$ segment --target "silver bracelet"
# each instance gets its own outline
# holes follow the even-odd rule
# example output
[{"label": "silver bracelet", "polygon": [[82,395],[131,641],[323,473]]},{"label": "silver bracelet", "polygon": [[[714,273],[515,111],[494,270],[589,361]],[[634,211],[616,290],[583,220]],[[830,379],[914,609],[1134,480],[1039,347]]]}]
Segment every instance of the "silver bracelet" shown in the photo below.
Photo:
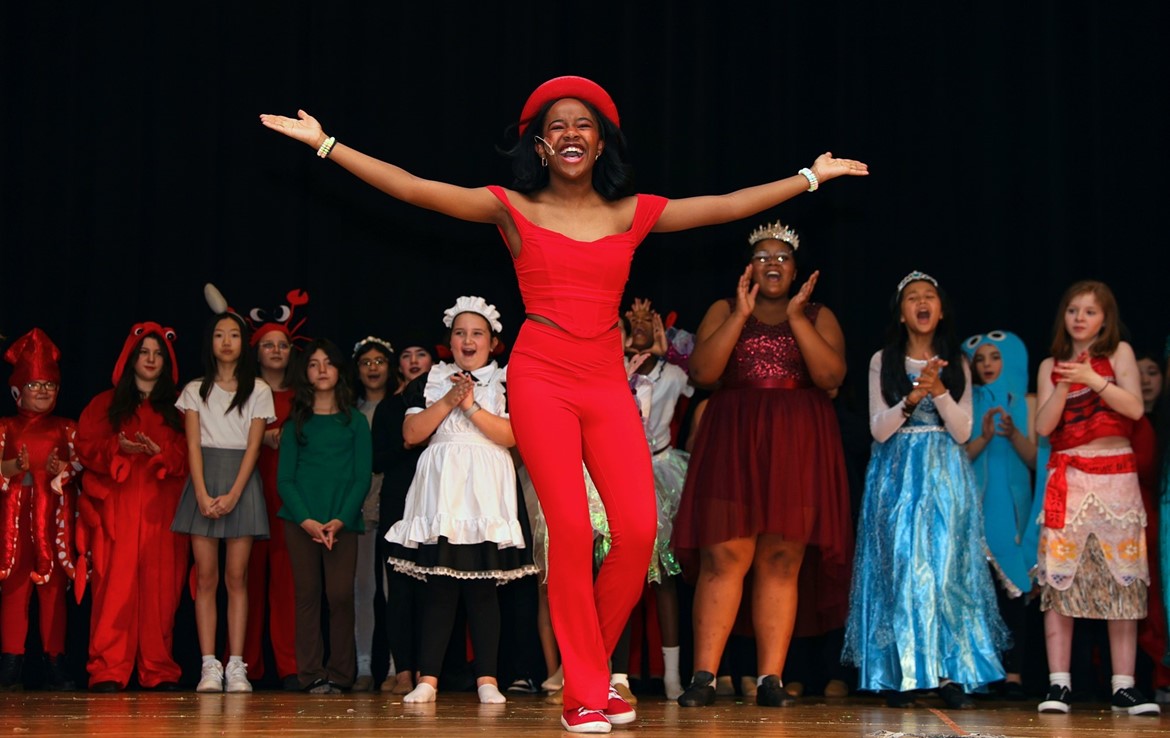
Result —
[{"label": "silver bracelet", "polygon": [[469,408],[462,410],[463,414],[465,418],[470,419],[472,415],[483,409],[478,403],[473,401],[472,405]]}]

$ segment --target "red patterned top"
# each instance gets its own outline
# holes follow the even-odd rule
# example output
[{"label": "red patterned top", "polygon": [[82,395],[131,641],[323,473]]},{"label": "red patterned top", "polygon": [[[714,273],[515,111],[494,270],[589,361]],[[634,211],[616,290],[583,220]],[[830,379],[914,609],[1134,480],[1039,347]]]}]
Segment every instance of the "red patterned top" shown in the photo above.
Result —
[{"label": "red patterned top", "polygon": [[[1095,439],[1112,436],[1130,437],[1134,421],[1123,416],[1107,405],[1098,392],[1082,384],[1071,384],[1060,421],[1049,438],[1053,451],[1065,450],[1083,445]],[[1115,382],[1115,374],[1109,360],[1104,357],[1092,357],[1089,362],[1094,371],[1110,382]],[[1053,371],[1052,382],[1057,384],[1061,378]]]}]

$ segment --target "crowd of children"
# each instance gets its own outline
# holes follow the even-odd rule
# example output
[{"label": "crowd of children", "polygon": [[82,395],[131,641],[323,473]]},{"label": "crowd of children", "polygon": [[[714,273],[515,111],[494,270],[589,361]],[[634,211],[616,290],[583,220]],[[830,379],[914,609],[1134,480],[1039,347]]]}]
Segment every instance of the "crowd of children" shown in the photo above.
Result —
[{"label": "crowd of children", "polygon": [[[635,300],[625,316],[628,385],[654,461],[659,533],[646,575],[659,613],[666,697],[689,707],[713,703],[733,628],[755,638],[756,677],[742,687],[759,705],[788,706],[799,692],[782,682],[792,637],[844,629],[843,661],[857,667],[850,689],[881,693],[891,707],[908,707],[934,693],[953,709],[969,708],[993,684],[1004,699],[1025,699],[1024,662],[1046,654],[1050,686],[1038,709],[1066,713],[1073,701],[1074,620],[1105,622],[1113,710],[1155,715],[1168,687],[1157,527],[1167,490],[1155,421],[1162,393],[1162,356],[1136,353],[1122,337],[1118,306],[1106,284],[1089,281],[1071,285],[1059,306],[1051,345],[1029,393],[1028,350],[1015,334],[997,329],[956,341],[953,308],[936,278],[914,270],[895,287],[888,341],[870,362],[869,403],[873,444],[854,532],[840,432],[831,400],[844,377],[843,336],[833,313],[810,300],[818,274],[796,287],[798,235],[777,222],[750,234],[750,260],[733,297],[713,305],[694,335],[666,328],[647,300]],[[182,671],[174,656],[174,617],[189,583],[202,662],[197,692],[247,692],[264,672],[259,640],[266,634],[282,687],[318,694],[375,690],[372,644],[380,622],[390,651],[381,688],[411,702],[434,702],[454,644],[456,662],[467,658],[455,615],[465,613],[479,701],[499,704],[501,618],[532,624],[528,638],[537,639],[537,612],[515,613],[496,590],[547,569],[550,538],[521,457],[513,452],[499,312],[480,296],[462,296],[443,315],[448,341],[362,339],[348,356],[324,338],[298,348],[286,323],[258,327],[230,310],[211,317],[203,340],[203,375],[180,388],[171,330],[151,321],[133,326],[115,362],[112,388],[93,398],[77,422],[52,415],[60,380],[58,348],[37,328],[12,343],[5,354],[18,413],[0,421],[4,537],[0,544],[0,689],[20,687],[31,596],[36,592],[46,688],[71,690],[78,680],[65,663],[65,593],[92,597],[87,688],[98,693],[141,687],[178,690]],[[546,660],[505,675],[513,692],[561,689],[556,636],[546,631]],[[680,681],[678,575],[694,583],[691,681]],[[696,387],[711,391],[702,413],[689,413],[692,454],[678,448],[681,413]],[[604,504],[595,490],[590,501],[599,569],[611,542]],[[611,678],[630,704],[628,637],[612,653]],[[1043,610],[1046,649],[1029,644],[1029,616]],[[217,638],[220,569],[227,588],[226,637]],[[1139,644],[1153,666],[1136,682]],[[328,636],[322,635],[322,601],[328,604]]]}]

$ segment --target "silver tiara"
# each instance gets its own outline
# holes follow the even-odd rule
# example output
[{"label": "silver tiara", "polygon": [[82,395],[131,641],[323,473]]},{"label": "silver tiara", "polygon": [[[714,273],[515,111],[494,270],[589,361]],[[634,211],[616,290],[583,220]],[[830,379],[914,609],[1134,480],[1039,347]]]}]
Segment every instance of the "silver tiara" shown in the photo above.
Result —
[{"label": "silver tiara", "polygon": [[926,281],[938,288],[938,281],[931,276],[918,270],[914,270],[905,276],[898,284],[897,293],[901,293],[904,288],[910,283],[916,281]]},{"label": "silver tiara", "polygon": [[759,227],[752,232],[749,237],[749,244],[753,246],[757,243],[763,240],[773,239],[787,243],[791,246],[794,251],[799,249],[799,236],[792,228],[784,225],[779,220],[769,224],[765,224]]}]

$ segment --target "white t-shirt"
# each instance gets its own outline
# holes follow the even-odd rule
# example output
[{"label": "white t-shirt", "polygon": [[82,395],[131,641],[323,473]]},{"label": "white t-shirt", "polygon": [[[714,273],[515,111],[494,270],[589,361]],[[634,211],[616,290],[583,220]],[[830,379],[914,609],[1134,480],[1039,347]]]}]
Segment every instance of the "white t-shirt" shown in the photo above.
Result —
[{"label": "white t-shirt", "polygon": [[244,406],[242,414],[238,408],[226,411],[235,396],[235,392],[227,392],[214,383],[205,403],[199,393],[201,380],[194,380],[185,386],[175,406],[183,412],[194,411],[199,414],[201,435],[200,442],[202,447],[229,449],[246,449],[252,419],[261,418],[268,424],[276,419],[271,388],[262,379],[256,379],[254,389]]}]

